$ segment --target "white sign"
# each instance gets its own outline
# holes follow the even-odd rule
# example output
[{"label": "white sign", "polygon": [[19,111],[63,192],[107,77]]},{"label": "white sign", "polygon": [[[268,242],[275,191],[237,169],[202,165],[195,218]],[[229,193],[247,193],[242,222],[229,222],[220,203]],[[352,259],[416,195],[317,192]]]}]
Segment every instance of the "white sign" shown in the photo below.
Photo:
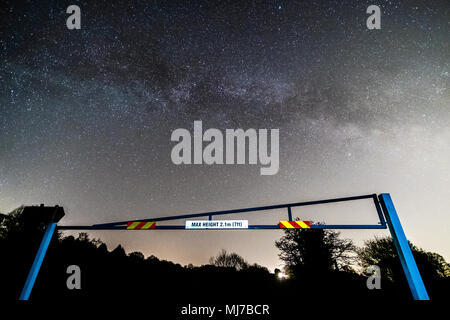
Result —
[{"label": "white sign", "polygon": [[248,229],[248,220],[190,220],[192,221],[187,220],[185,227],[187,229]]}]

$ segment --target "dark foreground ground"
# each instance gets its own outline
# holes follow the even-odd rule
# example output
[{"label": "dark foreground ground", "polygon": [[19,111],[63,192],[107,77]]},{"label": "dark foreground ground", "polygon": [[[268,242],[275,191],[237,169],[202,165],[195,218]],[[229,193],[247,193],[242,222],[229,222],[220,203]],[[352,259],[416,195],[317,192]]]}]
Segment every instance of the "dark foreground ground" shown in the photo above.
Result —
[{"label": "dark foreground ground", "polygon": [[[237,304],[256,303],[285,303],[295,301],[331,301],[335,300],[346,301],[388,301],[394,299],[404,301],[411,301],[411,295],[406,283],[394,283],[381,279],[381,290],[369,290],[366,286],[366,277],[354,273],[346,272],[311,273],[300,275],[295,279],[280,279],[261,266],[251,266],[245,270],[237,271],[232,268],[217,267],[209,265],[198,267],[188,267],[151,257],[145,258],[138,254],[126,255],[121,246],[109,252],[104,244],[96,245],[91,240],[83,242],[71,237],[52,242],[30,298],[35,301],[63,300],[67,301],[76,300],[108,300],[112,301],[127,300],[143,300],[155,303],[198,304],[228,302]],[[2,300],[15,300],[19,295],[37,249],[37,244],[31,247],[20,241],[15,247],[9,247],[4,250],[1,269],[2,283]],[[69,276],[66,268],[71,265],[79,265],[81,272],[81,290],[69,290],[66,283]],[[448,297],[445,287],[450,284],[441,282],[432,284],[430,294],[434,298],[440,300]]]}]

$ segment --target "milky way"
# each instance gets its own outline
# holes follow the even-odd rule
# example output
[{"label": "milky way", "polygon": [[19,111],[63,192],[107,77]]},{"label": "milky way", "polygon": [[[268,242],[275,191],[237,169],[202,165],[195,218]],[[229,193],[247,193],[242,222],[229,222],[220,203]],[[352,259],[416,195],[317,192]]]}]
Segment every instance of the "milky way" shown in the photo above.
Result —
[{"label": "milky way", "polygon": [[[357,1],[85,1],[39,2],[3,1],[1,6],[2,26],[0,33],[0,211],[7,212],[22,204],[61,204],[66,210],[65,224],[87,224],[135,218],[169,215],[370,193],[391,192],[410,239],[418,245],[450,257],[448,232],[450,205],[450,54],[449,37],[450,4],[444,1],[379,1],[382,13],[381,30],[367,30],[366,9],[373,2]],[[177,128],[192,128],[194,120],[201,120],[207,128],[280,128],[280,172],[272,177],[262,177],[255,166],[175,166],[170,159],[170,133]],[[112,232],[92,233],[112,246],[122,243],[128,251],[138,250],[182,263],[203,264],[222,247],[236,251],[251,261],[274,267],[280,264],[273,243],[280,232],[211,233],[158,231],[152,234]],[[68,30],[66,8],[72,4],[81,6],[82,30]],[[373,233],[345,233],[358,241],[371,237]]]}]

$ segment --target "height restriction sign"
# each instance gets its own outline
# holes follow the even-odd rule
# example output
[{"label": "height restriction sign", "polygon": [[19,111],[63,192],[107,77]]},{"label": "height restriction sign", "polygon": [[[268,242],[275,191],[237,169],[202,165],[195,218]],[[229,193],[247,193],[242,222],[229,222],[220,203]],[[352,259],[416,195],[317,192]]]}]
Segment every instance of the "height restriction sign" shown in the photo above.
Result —
[{"label": "height restriction sign", "polygon": [[187,220],[185,227],[187,229],[248,229],[248,220]]}]

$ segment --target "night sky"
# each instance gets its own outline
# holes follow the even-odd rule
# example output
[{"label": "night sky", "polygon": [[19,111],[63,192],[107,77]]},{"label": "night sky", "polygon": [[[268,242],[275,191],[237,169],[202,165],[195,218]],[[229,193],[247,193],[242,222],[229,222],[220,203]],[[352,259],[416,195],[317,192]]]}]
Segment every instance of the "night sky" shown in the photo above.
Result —
[{"label": "night sky", "polygon": [[[335,197],[387,192],[391,193],[407,235],[414,244],[450,258],[450,1],[172,1],[48,1],[2,1],[0,37],[0,212],[6,213],[22,204],[63,205],[67,213],[61,224],[87,224],[321,199]],[[110,250],[121,242],[127,252],[139,251],[184,264],[204,264],[222,248],[235,251],[251,262],[256,262],[272,269],[280,266],[274,241],[283,235],[281,231],[110,231],[90,233],[107,243]],[[171,160],[171,132],[177,128],[192,130],[194,120],[202,120],[204,128],[280,129],[280,171],[274,176],[261,176],[259,165],[174,165]],[[343,209],[320,209],[339,213],[341,219],[377,219],[375,210],[360,210],[351,203]],[[73,3],[81,7],[81,30],[68,30],[66,8]],[[381,7],[381,30],[368,30],[366,8],[373,3]],[[358,242],[389,233],[357,230],[342,233]],[[277,222],[277,216],[264,215],[259,222]],[[308,218],[318,221],[325,218],[313,215]]]}]

